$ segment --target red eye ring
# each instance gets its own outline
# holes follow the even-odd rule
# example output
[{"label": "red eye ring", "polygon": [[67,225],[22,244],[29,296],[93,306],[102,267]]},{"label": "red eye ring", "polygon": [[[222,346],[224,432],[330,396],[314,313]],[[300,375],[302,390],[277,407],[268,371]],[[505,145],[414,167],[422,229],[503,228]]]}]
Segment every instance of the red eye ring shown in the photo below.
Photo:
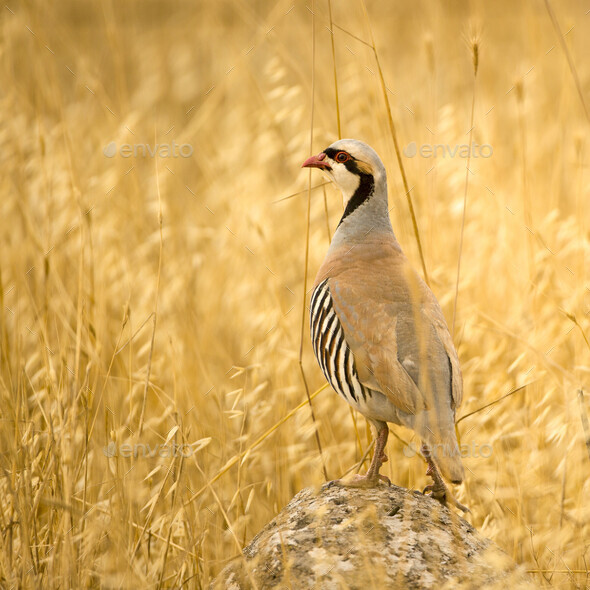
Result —
[{"label": "red eye ring", "polygon": [[350,156],[347,152],[341,151],[336,154],[334,160],[340,163],[344,163],[350,160]]}]

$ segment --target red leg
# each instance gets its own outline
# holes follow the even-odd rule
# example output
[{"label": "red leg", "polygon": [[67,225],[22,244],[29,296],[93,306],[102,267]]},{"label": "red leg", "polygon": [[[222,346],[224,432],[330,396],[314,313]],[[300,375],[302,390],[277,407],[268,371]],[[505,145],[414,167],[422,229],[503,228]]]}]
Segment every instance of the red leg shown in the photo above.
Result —
[{"label": "red leg", "polygon": [[388,438],[389,430],[387,424],[383,423],[383,425],[378,431],[372,460],[366,475],[356,475],[350,480],[336,480],[338,484],[349,487],[375,487],[379,481],[384,481],[390,485],[391,483],[387,477],[379,473],[382,464],[388,460],[384,452]]},{"label": "red leg", "polygon": [[448,500],[449,502],[464,512],[469,512],[469,509],[458,502],[452,495],[444,482],[436,465],[432,459],[430,451],[427,445],[423,444],[421,450],[422,454],[426,460],[428,465],[426,473],[429,476],[433,479],[433,483],[424,488],[423,493],[430,491],[432,497],[438,500],[441,504],[446,505]]}]

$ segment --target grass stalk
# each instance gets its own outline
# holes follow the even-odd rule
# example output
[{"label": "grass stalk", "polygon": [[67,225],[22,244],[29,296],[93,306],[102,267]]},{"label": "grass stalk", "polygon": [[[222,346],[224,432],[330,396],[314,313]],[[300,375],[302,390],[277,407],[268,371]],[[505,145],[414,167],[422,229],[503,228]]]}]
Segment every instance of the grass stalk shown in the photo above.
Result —
[{"label": "grass stalk", "polygon": [[451,333],[454,340],[455,335],[456,319],[458,301],[461,264],[467,206],[467,198],[468,192],[471,157],[473,142],[474,116],[476,93],[476,84],[479,61],[479,49],[477,40],[473,39],[472,43],[473,71],[473,84],[471,108],[469,129],[468,133],[469,137],[469,148],[465,171],[463,203],[460,236],[459,248],[457,260],[457,265],[452,323],[452,329]]}]

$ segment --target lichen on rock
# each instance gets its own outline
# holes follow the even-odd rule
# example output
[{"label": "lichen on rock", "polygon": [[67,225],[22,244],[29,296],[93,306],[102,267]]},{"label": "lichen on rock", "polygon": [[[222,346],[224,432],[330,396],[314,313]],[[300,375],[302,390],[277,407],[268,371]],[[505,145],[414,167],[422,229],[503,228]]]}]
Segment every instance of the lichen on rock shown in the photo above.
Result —
[{"label": "lichen on rock", "polygon": [[298,493],[280,513],[256,535],[243,552],[243,556],[230,564],[220,573],[211,585],[212,590],[295,589],[317,588],[324,590],[386,588],[431,589],[450,588],[535,588],[533,584],[508,556],[477,532],[468,522],[430,497],[395,486],[381,486],[370,489],[355,489],[343,487],[330,482],[317,491],[307,488]]}]

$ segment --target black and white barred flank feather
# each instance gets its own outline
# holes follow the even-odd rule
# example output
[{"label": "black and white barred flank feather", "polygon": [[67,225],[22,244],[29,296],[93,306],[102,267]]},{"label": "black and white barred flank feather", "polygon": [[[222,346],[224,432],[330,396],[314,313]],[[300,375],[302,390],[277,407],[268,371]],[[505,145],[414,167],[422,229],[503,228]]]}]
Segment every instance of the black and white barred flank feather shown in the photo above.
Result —
[{"label": "black and white barred flank feather", "polygon": [[360,382],[355,368],[353,355],[345,339],[341,324],[334,310],[328,284],[328,278],[317,285],[311,297],[310,306],[310,324],[311,338],[314,352],[320,366],[326,378],[335,391],[348,402],[354,405],[358,404],[361,399],[366,400],[368,391]]}]

